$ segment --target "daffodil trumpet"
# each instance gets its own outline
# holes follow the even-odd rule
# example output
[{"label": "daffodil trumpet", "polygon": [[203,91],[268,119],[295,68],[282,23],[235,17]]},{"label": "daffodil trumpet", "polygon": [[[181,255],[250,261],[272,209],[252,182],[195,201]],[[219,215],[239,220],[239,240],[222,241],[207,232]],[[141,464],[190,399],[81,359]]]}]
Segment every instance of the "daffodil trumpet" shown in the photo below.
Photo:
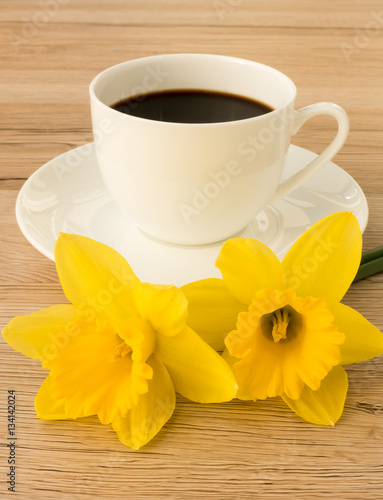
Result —
[{"label": "daffodil trumpet", "polygon": [[16,317],[3,329],[3,335],[9,346],[31,358],[41,360],[44,368],[49,372],[34,401],[38,418],[49,420],[60,419],[75,419],[96,414],[102,424],[111,424],[122,443],[136,450],[155,436],[171,416],[175,407],[175,391],[196,402],[211,403],[231,400],[236,395],[237,383],[228,364],[187,325],[187,302],[183,293],[174,286],[157,286],[143,283],[137,278],[124,258],[111,248],[88,238],[62,233],[55,244],[55,260],[58,273],[65,294],[71,304],[56,305],[30,315]]},{"label": "daffodil trumpet", "polygon": [[281,397],[293,411],[307,421],[322,425],[334,425],[342,414],[349,382],[343,365],[366,360],[383,353],[383,336],[379,330],[354,309],[340,303],[356,275],[361,261],[362,235],[356,218],[348,212],[340,212],[324,218],[309,229],[297,240],[281,262],[266,245],[253,239],[234,238],[224,243],[216,262],[223,279],[208,279],[195,282],[181,288],[189,301],[189,324],[215,349],[223,352],[222,356],[234,370],[239,386],[237,398],[251,400]]}]

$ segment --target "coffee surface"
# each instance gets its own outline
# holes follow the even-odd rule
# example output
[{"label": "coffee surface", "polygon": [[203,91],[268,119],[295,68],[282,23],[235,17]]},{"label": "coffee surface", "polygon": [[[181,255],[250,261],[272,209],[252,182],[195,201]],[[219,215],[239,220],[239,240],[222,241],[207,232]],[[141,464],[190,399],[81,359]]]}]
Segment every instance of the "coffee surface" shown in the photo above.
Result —
[{"label": "coffee surface", "polygon": [[125,99],[110,106],[123,113],[146,119],[168,122],[183,123],[211,123],[226,122],[250,118],[262,115],[274,110],[268,105],[244,96],[207,90],[188,90],[176,89],[139,95]]}]

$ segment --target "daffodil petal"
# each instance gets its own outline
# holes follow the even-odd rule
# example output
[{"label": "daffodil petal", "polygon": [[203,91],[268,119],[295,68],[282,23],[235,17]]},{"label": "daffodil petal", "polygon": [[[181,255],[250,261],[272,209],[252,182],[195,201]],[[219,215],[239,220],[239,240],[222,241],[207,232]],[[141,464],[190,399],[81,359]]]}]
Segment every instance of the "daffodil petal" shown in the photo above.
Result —
[{"label": "daffodil petal", "polygon": [[234,375],[226,362],[189,327],[185,327],[182,331],[172,338],[161,335],[157,335],[156,353],[166,367],[172,379],[176,391],[192,401],[203,403],[210,403],[228,401],[234,398],[236,394],[237,385]]},{"label": "daffodil petal", "polygon": [[272,288],[281,289],[285,287],[285,282],[283,269],[281,263],[273,252],[264,244],[254,239],[234,238],[225,242],[222,247],[216,262],[216,267],[220,269],[226,286],[236,299],[244,304],[249,305],[253,297],[258,290],[264,288]]},{"label": "daffodil petal", "polygon": [[[71,419],[67,415],[65,409],[65,399],[56,400],[52,398],[51,393],[52,378],[49,374],[41,386],[39,391],[35,399],[35,408],[38,418],[46,420],[56,420]],[[90,415],[84,414],[78,416],[81,417],[89,416]]]},{"label": "daffodil petal", "polygon": [[342,360],[342,364],[350,364],[370,359],[383,354],[383,335],[381,331],[355,310],[341,303],[327,305],[334,315],[335,319],[335,323],[338,327],[340,331],[346,335],[346,340],[340,347]]},{"label": "daffodil petal", "polygon": [[148,382],[149,386],[148,392],[140,396],[138,404],[128,411],[127,415],[123,417],[119,415],[113,420],[112,425],[122,443],[134,449],[138,449],[146,444],[157,434],[172,415],[175,407],[175,393],[172,381],[163,363],[154,355],[149,358],[148,363],[153,368],[153,378]]},{"label": "daffodil petal", "polygon": [[181,288],[187,299],[189,305],[188,310],[188,317],[187,324],[195,331],[215,350],[220,351],[224,350],[224,339],[228,332],[235,328],[237,317],[240,312],[247,308],[230,293],[222,279],[211,278],[198,281],[186,285]]},{"label": "daffodil petal", "polygon": [[86,237],[62,233],[56,241],[55,250],[55,258],[57,270],[63,289],[69,301],[76,305],[85,304],[93,311],[100,314],[105,313],[110,317],[123,318],[135,313],[132,294],[132,287],[139,282],[126,260],[117,252],[108,246]]},{"label": "daffodil petal", "polygon": [[[228,349],[225,349],[222,354],[222,357],[233,371],[234,373],[234,364],[239,361],[239,359],[229,354]],[[237,391],[236,398],[242,400],[254,400],[253,396],[244,388],[239,385],[238,384],[238,389]]]},{"label": "daffodil petal", "polygon": [[142,317],[150,322],[154,330],[163,335],[172,336],[178,333],[184,327],[187,317],[187,313],[188,303],[183,293],[174,286],[163,286],[153,285],[146,283],[140,283],[134,289],[134,296],[135,306]]},{"label": "daffodil petal", "polygon": [[295,413],[307,421],[316,424],[334,426],[342,414],[348,387],[348,380],[346,372],[340,364],[332,369],[322,381],[319,390],[315,391],[305,386],[299,399],[293,400],[283,394],[282,398]]},{"label": "daffodil petal", "polygon": [[59,347],[64,343],[68,343],[71,336],[75,335],[78,328],[76,320],[76,311],[73,305],[55,305],[28,315],[14,317],[4,329],[2,334],[7,343],[15,350],[33,359],[43,360],[48,359],[55,355]]},{"label": "daffodil petal", "polygon": [[349,212],[340,212],[328,216],[315,224],[298,239],[286,255],[282,262],[286,274],[287,286],[295,291],[302,297],[309,296],[326,298],[328,302],[339,302],[350,286],[358,270],[361,258],[362,242],[362,235],[356,218]]}]

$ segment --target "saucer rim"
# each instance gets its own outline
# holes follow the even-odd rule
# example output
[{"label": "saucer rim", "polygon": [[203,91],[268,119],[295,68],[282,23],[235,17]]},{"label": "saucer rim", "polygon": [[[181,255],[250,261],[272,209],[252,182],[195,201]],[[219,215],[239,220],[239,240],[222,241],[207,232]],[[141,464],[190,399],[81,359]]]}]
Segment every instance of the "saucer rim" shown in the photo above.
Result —
[{"label": "saucer rim", "polygon": [[[20,190],[16,199],[15,210],[16,219],[19,227],[23,235],[32,246],[51,261],[55,262],[54,255],[54,249],[51,251],[35,240],[29,231],[25,222],[22,216],[22,199],[24,193],[28,187],[29,183],[46,169],[50,168],[52,163],[58,161],[68,154],[86,147],[90,145],[94,148],[94,142],[89,142],[67,151],[53,158],[41,166],[27,178]],[[353,184],[357,187],[360,193],[365,210],[365,216],[362,225],[360,225],[361,233],[363,234],[367,226],[369,218],[369,208],[367,200],[363,190],[357,181],[350,174],[337,164],[329,160],[326,165],[330,164],[337,169],[340,169],[345,176],[349,178]],[[317,153],[293,144],[290,144],[289,149],[300,150],[319,156]],[[280,199],[283,199],[291,195],[295,190]],[[267,205],[273,205],[273,202]],[[281,200],[276,200],[275,203]]]}]

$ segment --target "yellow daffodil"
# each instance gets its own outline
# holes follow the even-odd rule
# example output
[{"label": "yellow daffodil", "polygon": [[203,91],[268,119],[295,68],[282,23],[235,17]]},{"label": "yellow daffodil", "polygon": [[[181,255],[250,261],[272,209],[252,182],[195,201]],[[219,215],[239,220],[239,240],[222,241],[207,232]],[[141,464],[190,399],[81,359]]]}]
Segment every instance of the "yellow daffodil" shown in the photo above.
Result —
[{"label": "yellow daffodil", "polygon": [[347,374],[341,365],[365,360],[383,354],[383,336],[380,331],[356,311],[340,302],[356,275],[361,258],[362,238],[356,217],[346,212],[341,212],[327,217],[313,226],[300,237],[281,262],[267,246],[253,239],[234,238],[224,243],[216,263],[224,279],[207,279],[187,285],[182,288],[189,302],[189,323],[216,350],[224,350],[223,357],[233,368],[239,384],[238,397],[242,399],[262,399],[279,396],[299,415],[310,422],[323,425],[334,425],[342,413],[348,386]]},{"label": "yellow daffodil", "polygon": [[156,286],[140,282],[124,258],[107,246],[82,236],[63,234],[58,238],[55,248],[55,257],[58,274],[64,291],[71,304],[53,306],[28,316],[15,317],[4,329],[3,336],[10,346],[29,357],[41,360],[43,368],[51,370],[36,397],[35,406],[38,416],[43,419],[74,419],[96,414],[103,425],[111,423],[123,444],[137,449],[149,441],[162,427],[171,416],[175,406],[175,390],[191,400],[203,403],[227,401],[235,397],[237,385],[234,375],[226,362],[187,325],[187,302],[183,293],[173,286]]}]

